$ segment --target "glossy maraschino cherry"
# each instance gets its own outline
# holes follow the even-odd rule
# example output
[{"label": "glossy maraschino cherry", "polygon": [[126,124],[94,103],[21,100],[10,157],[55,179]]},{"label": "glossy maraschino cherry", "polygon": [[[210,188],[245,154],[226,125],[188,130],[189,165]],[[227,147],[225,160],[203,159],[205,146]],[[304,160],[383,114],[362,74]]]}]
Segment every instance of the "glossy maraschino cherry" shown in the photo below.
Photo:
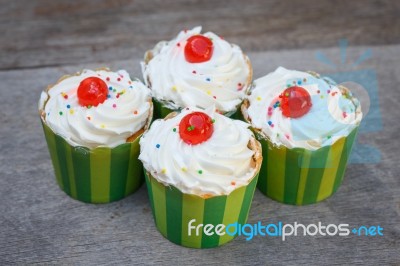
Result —
[{"label": "glossy maraschino cherry", "polygon": [[186,60],[191,63],[199,63],[209,61],[213,53],[213,44],[211,40],[209,38],[202,35],[194,35],[187,39],[187,42],[185,46],[184,53]]},{"label": "glossy maraschino cherry", "polygon": [[79,103],[82,106],[88,107],[91,106],[96,106],[104,102],[107,98],[108,91],[107,84],[101,79],[97,77],[88,77],[81,81],[77,91],[77,95]]},{"label": "glossy maraschino cherry", "polygon": [[212,119],[206,114],[201,112],[193,112],[184,116],[179,125],[179,133],[182,140],[186,143],[191,145],[195,145],[203,142],[207,140],[212,136],[214,128]]},{"label": "glossy maraschino cherry", "polygon": [[297,86],[293,86],[288,88],[280,95],[281,101],[280,105],[283,115],[287,117],[294,118],[298,118],[308,113],[312,105],[310,94],[304,88]]}]

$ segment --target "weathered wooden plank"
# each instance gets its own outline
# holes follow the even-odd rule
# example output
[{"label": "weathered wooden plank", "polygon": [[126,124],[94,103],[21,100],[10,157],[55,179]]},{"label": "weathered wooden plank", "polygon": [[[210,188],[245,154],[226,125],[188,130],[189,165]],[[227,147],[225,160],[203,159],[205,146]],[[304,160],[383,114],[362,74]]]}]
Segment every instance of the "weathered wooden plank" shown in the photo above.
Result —
[{"label": "weathered wooden plank", "polygon": [[388,0],[350,1],[345,0],[327,1],[267,1],[251,0],[245,1],[235,0],[228,3],[223,1],[179,0],[165,2],[161,1],[131,1],[127,0],[109,1],[75,1],[63,0],[59,1],[43,0],[33,1],[29,0],[13,1],[2,0],[0,6],[0,69],[13,69],[82,64],[93,62],[107,62],[132,58],[135,55],[141,55],[159,40],[173,38],[181,29],[203,24],[205,30],[211,30],[240,45],[246,52],[272,50],[315,48],[335,46],[338,39],[346,38],[354,45],[367,45],[394,44],[400,42],[400,2]]}]

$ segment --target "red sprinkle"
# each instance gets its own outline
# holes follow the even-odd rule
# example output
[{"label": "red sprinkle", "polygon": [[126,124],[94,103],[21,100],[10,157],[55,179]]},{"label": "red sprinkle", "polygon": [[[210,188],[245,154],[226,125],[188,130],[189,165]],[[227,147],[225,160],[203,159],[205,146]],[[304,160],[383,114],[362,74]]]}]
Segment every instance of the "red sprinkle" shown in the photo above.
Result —
[{"label": "red sprinkle", "polygon": [[110,78],[108,77],[107,76],[106,81],[110,81]]},{"label": "red sprinkle", "polygon": [[138,115],[138,111],[136,109],[133,113],[136,115],[137,113]]},{"label": "red sprinkle", "polygon": [[117,81],[121,81],[121,78],[117,78]]},{"label": "red sprinkle", "polygon": [[232,186],[235,186],[236,184],[235,180],[234,182],[233,180],[231,183]]},{"label": "red sprinkle", "polygon": [[191,72],[194,74],[198,73],[194,70]]}]

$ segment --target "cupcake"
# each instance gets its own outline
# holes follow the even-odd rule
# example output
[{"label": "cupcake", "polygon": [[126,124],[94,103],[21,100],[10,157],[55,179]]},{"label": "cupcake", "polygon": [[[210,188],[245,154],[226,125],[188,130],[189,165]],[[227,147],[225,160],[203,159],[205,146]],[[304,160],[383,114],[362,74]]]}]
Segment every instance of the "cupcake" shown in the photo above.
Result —
[{"label": "cupcake", "polygon": [[246,121],[250,123],[263,147],[263,153],[264,161],[260,171],[260,177],[257,185],[260,191],[269,197],[280,202],[291,204],[302,205],[318,202],[330,196],[337,190],[343,179],[348,158],[362,118],[360,103],[347,88],[337,84],[330,79],[311,72],[300,72],[279,67],[274,72],[256,80],[248,97],[242,105],[242,113]]},{"label": "cupcake", "polygon": [[194,29],[182,31],[173,40],[159,42],[153,49],[146,52],[142,66],[143,75],[145,82],[151,89],[155,107],[155,118],[162,118],[172,111],[178,111],[187,106],[204,109],[214,106],[218,112],[231,117],[240,107],[240,105],[252,80],[252,69],[249,58],[245,55],[239,47],[226,41],[212,32],[201,34],[201,27],[195,27]]},{"label": "cupcake", "polygon": [[84,202],[97,203],[105,203],[120,199],[136,191],[143,182],[142,165],[138,159],[139,151],[139,139],[143,132],[147,129],[152,118],[152,103],[149,89],[138,80],[132,81],[126,71],[111,72],[107,69],[95,70],[84,70],[77,74],[63,77],[54,85],[50,86],[42,92],[39,104],[39,112],[49,150],[54,168],[57,181],[61,189],[73,198]]},{"label": "cupcake", "polygon": [[206,248],[219,246],[233,239],[235,235],[224,232],[220,234],[203,231],[202,227],[197,229],[201,223],[209,229],[218,227],[222,231],[227,225],[237,223],[242,224],[246,222],[262,160],[261,147],[246,123],[238,120],[233,120],[215,112],[213,107],[204,111],[197,108],[184,108],[180,114],[172,113],[163,120],[156,120],[140,141],[140,154],[139,158],[143,163],[146,172],[145,177],[156,226],[164,237],[179,245],[196,248]]}]

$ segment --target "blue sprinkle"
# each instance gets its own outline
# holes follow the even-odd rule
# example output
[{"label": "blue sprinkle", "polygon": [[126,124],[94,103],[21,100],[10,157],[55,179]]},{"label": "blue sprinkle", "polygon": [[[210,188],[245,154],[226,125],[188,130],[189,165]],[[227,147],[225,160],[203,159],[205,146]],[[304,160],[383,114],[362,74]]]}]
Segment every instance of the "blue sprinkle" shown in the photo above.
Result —
[{"label": "blue sprinkle", "polygon": [[110,85],[109,90],[113,90],[113,89]]},{"label": "blue sprinkle", "polygon": [[133,87],[134,86],[130,86],[128,87],[132,89]]},{"label": "blue sprinkle", "polygon": [[210,78],[206,78],[207,82],[208,81],[212,80]]},{"label": "blue sprinkle", "polygon": [[270,121],[268,121],[268,124],[271,125],[273,123]]},{"label": "blue sprinkle", "polygon": [[71,107],[68,103],[67,108],[69,109]]},{"label": "blue sprinkle", "polygon": [[108,93],[107,98],[111,98],[111,95],[109,94]]},{"label": "blue sprinkle", "polygon": [[300,85],[302,82],[300,79],[297,83]]},{"label": "blue sprinkle", "polygon": [[156,144],[156,148],[160,148],[160,144]]}]

